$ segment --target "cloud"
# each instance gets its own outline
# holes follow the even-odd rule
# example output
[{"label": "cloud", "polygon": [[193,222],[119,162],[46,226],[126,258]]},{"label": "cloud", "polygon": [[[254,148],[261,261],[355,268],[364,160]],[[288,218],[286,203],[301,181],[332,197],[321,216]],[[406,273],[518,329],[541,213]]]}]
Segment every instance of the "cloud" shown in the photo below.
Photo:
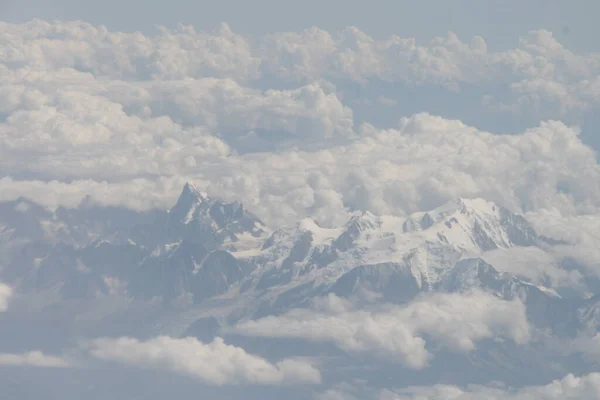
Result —
[{"label": "cloud", "polygon": [[314,400],[356,400],[357,398],[348,393],[338,390],[334,389],[330,389],[322,393],[315,394]]},{"label": "cloud", "polygon": [[597,245],[600,238],[600,214],[569,215],[552,208],[543,210],[539,210],[527,214],[527,218],[531,221],[538,230],[553,238],[565,241],[567,244],[554,246],[552,250],[554,257],[559,260],[571,259],[583,266],[588,273],[591,273],[597,277],[600,276],[600,250]]},{"label": "cloud", "polygon": [[66,367],[70,364],[65,360],[58,357],[45,355],[39,351],[32,351],[22,354],[16,354],[0,353],[0,366],[23,366],[46,367]]},{"label": "cloud", "polygon": [[321,379],[319,371],[312,365],[302,360],[288,359],[272,364],[262,358],[247,353],[241,348],[225,344],[221,338],[216,338],[213,342],[205,344],[192,337],[176,339],[165,336],[161,336],[145,341],[124,337],[116,339],[108,338],[94,340],[87,344],[90,354],[99,359],[142,367],[163,369],[190,376],[211,384],[219,385],[244,383],[270,385],[293,384],[319,384]]},{"label": "cloud", "polygon": [[512,275],[525,278],[535,284],[550,287],[566,287],[578,289],[582,291],[585,290],[585,283],[584,276],[577,270],[567,270],[560,267],[560,261],[563,257],[556,254],[556,250],[549,252],[537,247],[514,247],[506,249],[498,249],[486,252],[481,256],[485,261],[492,265],[500,272],[507,272]]},{"label": "cloud", "polygon": [[379,400],[415,400],[419,399],[436,400],[448,399],[457,400],[530,400],[589,399],[598,398],[600,394],[600,374],[594,373],[579,377],[570,374],[561,379],[553,381],[547,385],[526,387],[521,389],[497,388],[473,385],[465,389],[450,385],[437,385],[430,387],[414,387],[395,391],[383,390],[379,396]]},{"label": "cloud", "polygon": [[242,322],[232,328],[234,332],[245,335],[284,338],[296,338],[318,342],[329,342],[348,352],[365,352],[398,362],[415,369],[425,368],[433,355],[427,351],[425,336],[453,351],[468,352],[475,350],[477,340],[505,338],[523,344],[529,340],[530,332],[523,305],[519,301],[507,302],[487,294],[474,292],[469,295],[451,294],[437,294],[425,296],[405,306],[388,306],[374,311],[354,310],[331,294],[328,300],[337,306],[292,310],[280,316],[269,316],[253,321]]},{"label": "cloud", "polygon": [[269,150],[274,143],[292,139],[301,139],[293,144],[301,145],[307,142],[336,137],[349,137],[354,135],[352,110],[342,104],[335,93],[326,93],[327,88],[317,83],[313,83],[290,90],[277,90],[273,89],[262,92],[254,89],[244,88],[234,81],[207,78],[191,81],[174,82],[170,81],[154,85],[148,91],[150,100],[148,104],[135,105],[139,108],[148,107],[157,115],[169,115],[185,125],[208,127],[211,132],[216,132],[228,142],[243,150],[252,145],[254,149]]},{"label": "cloud", "polygon": [[5,312],[8,308],[8,303],[9,299],[12,295],[12,288],[0,282],[0,312]]},{"label": "cloud", "polygon": [[139,32],[133,33],[109,32],[105,26],[96,26],[80,21],[53,23],[37,20],[21,24],[4,24],[0,25],[4,45],[2,49],[2,62],[12,66],[33,65],[45,70],[72,68],[117,79],[179,79],[185,77],[215,76],[220,77],[235,77],[239,79],[249,79],[256,76],[260,60],[253,56],[247,39],[234,34],[225,23],[212,34],[195,32],[193,28],[188,26],[180,26],[175,32],[162,27],[154,37],[145,36]]},{"label": "cloud", "polygon": [[[352,111],[341,103],[334,93],[326,93],[320,85],[312,84],[291,90],[271,90],[264,92],[242,87],[236,81],[211,78],[177,81],[158,81],[150,83],[111,83],[74,70],[62,70],[57,72],[41,71],[23,77],[22,73],[9,72],[4,78],[5,106],[6,118],[0,125],[3,174],[51,179],[91,179],[112,181],[145,176],[168,176],[196,172],[201,164],[217,162],[231,153],[230,146],[242,152],[272,149],[283,143],[294,143],[299,146],[327,139],[353,137]],[[30,98],[23,101],[24,92]]]}]

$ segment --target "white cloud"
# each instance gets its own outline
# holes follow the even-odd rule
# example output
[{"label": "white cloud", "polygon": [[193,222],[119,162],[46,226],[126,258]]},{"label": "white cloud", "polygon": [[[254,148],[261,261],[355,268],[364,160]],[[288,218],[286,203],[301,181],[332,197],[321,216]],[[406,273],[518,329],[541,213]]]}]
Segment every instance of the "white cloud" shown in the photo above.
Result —
[{"label": "white cloud", "polygon": [[570,374],[561,379],[552,382],[546,385],[527,387],[521,389],[497,388],[473,385],[465,389],[449,385],[437,385],[430,387],[414,387],[396,391],[382,390],[378,400],[507,400],[543,400],[592,399],[600,397],[600,374],[595,373],[579,377]]},{"label": "white cloud", "polygon": [[70,364],[65,360],[58,357],[46,355],[39,351],[32,351],[22,354],[16,354],[0,353],[0,366],[24,366],[47,367],[66,367]]},{"label": "white cloud", "polygon": [[260,357],[246,353],[242,348],[225,344],[221,338],[216,338],[213,342],[205,344],[192,337],[177,339],[164,336],[161,336],[145,341],[124,337],[116,339],[106,338],[91,341],[88,345],[90,354],[99,359],[143,367],[163,369],[191,376],[211,384],[219,385],[248,383],[269,385],[292,384],[318,384],[321,379],[319,371],[311,364],[301,360],[288,359],[272,364]]},{"label": "white cloud", "polygon": [[[206,79],[174,82],[170,81],[154,85],[148,91],[152,100],[144,107],[150,107],[155,114],[163,114],[172,116],[187,125],[204,126],[223,137],[230,143],[236,144],[241,148],[246,148],[252,145],[256,148],[268,149],[272,143],[292,139],[301,139],[297,144],[338,136],[345,137],[354,135],[352,110],[342,104],[335,93],[327,93],[317,82],[291,90],[268,90],[264,92],[242,87],[233,80]],[[271,136],[261,139],[260,131],[266,131]],[[255,144],[248,142],[252,140],[260,142]]]},{"label": "white cloud", "polygon": [[233,77],[240,79],[249,79],[256,76],[260,61],[252,53],[247,39],[232,33],[228,26],[224,24],[212,34],[194,32],[194,28],[181,26],[175,31],[162,28],[158,34],[153,37],[145,36],[139,32],[131,33],[110,32],[103,26],[96,26],[83,22],[61,22],[53,23],[37,20],[22,24],[12,24],[2,23],[0,27],[3,46],[0,52],[3,63],[13,66],[30,65],[46,70],[65,68],[73,68],[117,79],[179,79],[185,77],[200,77],[204,76]]},{"label": "white cloud", "polygon": [[0,282],[0,312],[5,312],[8,308],[8,303],[9,299],[12,295],[12,288]]},{"label": "white cloud", "polygon": [[243,335],[302,339],[319,342],[329,342],[348,352],[366,352],[394,360],[414,369],[425,368],[432,356],[426,348],[427,343],[421,335],[426,336],[454,351],[469,352],[475,349],[477,341],[483,339],[510,339],[521,345],[529,340],[529,326],[522,303],[517,301],[507,302],[487,294],[474,292],[468,295],[454,294],[437,294],[424,296],[405,306],[386,306],[374,311],[356,310],[340,304],[336,296],[330,295],[329,300],[334,302],[335,307],[319,307],[315,309],[296,309],[279,316],[269,316],[253,321],[242,322],[231,329],[235,332]]}]

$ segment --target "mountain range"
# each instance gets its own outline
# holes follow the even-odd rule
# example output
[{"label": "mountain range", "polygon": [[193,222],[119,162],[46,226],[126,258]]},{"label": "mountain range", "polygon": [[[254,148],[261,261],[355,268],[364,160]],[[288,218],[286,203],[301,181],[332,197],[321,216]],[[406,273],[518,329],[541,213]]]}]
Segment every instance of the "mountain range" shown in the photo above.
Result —
[{"label": "mountain range", "polygon": [[[188,182],[172,209],[141,212],[122,208],[99,206],[87,197],[77,208],[46,209],[32,200],[22,198],[0,204],[0,279],[14,287],[19,295],[43,299],[39,309],[67,307],[70,313],[87,315],[70,324],[75,327],[68,334],[101,333],[114,328],[120,333],[149,337],[159,334],[175,336],[194,336],[205,342],[227,334],[227,327],[312,306],[316,300],[333,294],[366,309],[375,304],[404,305],[429,293],[466,293],[480,290],[505,301],[518,300],[524,304],[528,322],[539,332],[558,337],[575,338],[582,332],[597,332],[600,326],[600,296],[575,295],[563,288],[540,285],[523,276],[502,272],[486,261],[485,253],[519,248],[535,248],[545,252],[564,243],[539,235],[524,217],[487,200],[459,198],[438,208],[404,217],[375,215],[369,212],[357,212],[341,227],[323,227],[314,219],[308,218],[272,230],[239,202],[229,203],[211,198]],[[91,311],[83,305],[102,302],[104,308]],[[545,358],[526,367],[547,368]],[[490,354],[480,356],[499,369],[498,359],[488,359]],[[523,363],[522,354],[516,351],[514,365]],[[249,341],[230,333],[231,341]],[[160,312],[144,309],[149,304]],[[558,376],[553,368],[548,377]],[[255,341],[250,346],[264,346]]]}]

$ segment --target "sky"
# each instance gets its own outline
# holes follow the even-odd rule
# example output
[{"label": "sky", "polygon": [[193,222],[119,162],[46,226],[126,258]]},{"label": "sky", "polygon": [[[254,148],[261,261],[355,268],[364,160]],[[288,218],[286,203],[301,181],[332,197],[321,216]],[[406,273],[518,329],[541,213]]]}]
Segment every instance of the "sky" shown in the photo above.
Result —
[{"label": "sky", "polygon": [[350,25],[355,26],[374,37],[383,38],[393,34],[425,40],[453,31],[463,38],[482,35],[493,49],[504,49],[515,45],[518,36],[535,29],[547,29],[553,32],[561,43],[576,51],[600,51],[600,45],[596,39],[598,32],[595,17],[600,11],[600,4],[593,0],[583,0],[572,2],[558,0],[504,1],[482,0],[462,0],[443,2],[434,0],[408,1],[375,0],[367,2],[357,0],[297,1],[260,0],[251,1],[229,0],[217,1],[171,0],[126,0],[87,1],[71,0],[2,0],[0,7],[1,20],[13,22],[22,22],[33,18],[70,20],[79,19],[96,24],[103,24],[114,30],[150,32],[156,25],[175,26],[179,23],[190,24],[201,30],[212,30],[221,22],[227,22],[235,32],[247,34],[262,34],[283,31],[297,31],[315,26],[332,31],[340,30]]}]

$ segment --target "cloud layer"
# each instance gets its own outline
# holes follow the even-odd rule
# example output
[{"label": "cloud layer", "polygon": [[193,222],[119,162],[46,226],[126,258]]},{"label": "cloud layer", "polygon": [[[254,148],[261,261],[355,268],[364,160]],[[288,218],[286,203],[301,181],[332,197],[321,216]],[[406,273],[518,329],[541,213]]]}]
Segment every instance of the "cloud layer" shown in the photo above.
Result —
[{"label": "cloud layer", "polygon": [[107,338],[94,340],[87,345],[90,354],[99,359],[147,368],[163,369],[190,376],[211,384],[219,385],[244,383],[270,385],[293,384],[319,384],[321,379],[320,372],[312,365],[304,361],[292,359],[285,359],[273,365],[264,359],[247,353],[241,348],[226,344],[219,338],[208,344],[203,343],[192,337],[180,339],[171,338],[166,336],[160,336],[146,341],[124,337],[115,339]]},{"label": "cloud layer", "polygon": [[385,359],[393,360],[415,369],[425,368],[432,356],[426,348],[425,336],[453,351],[468,352],[475,350],[477,340],[504,338],[523,344],[529,340],[530,332],[523,305],[519,302],[507,302],[483,293],[473,293],[469,295],[455,294],[437,294],[424,297],[405,306],[391,306],[372,311],[355,310],[343,300],[331,294],[324,305],[316,309],[297,309],[280,316],[269,316],[257,320],[240,323],[233,328],[234,332],[246,335],[282,338],[296,338],[318,342],[330,342],[344,350],[354,352],[369,352]]}]

